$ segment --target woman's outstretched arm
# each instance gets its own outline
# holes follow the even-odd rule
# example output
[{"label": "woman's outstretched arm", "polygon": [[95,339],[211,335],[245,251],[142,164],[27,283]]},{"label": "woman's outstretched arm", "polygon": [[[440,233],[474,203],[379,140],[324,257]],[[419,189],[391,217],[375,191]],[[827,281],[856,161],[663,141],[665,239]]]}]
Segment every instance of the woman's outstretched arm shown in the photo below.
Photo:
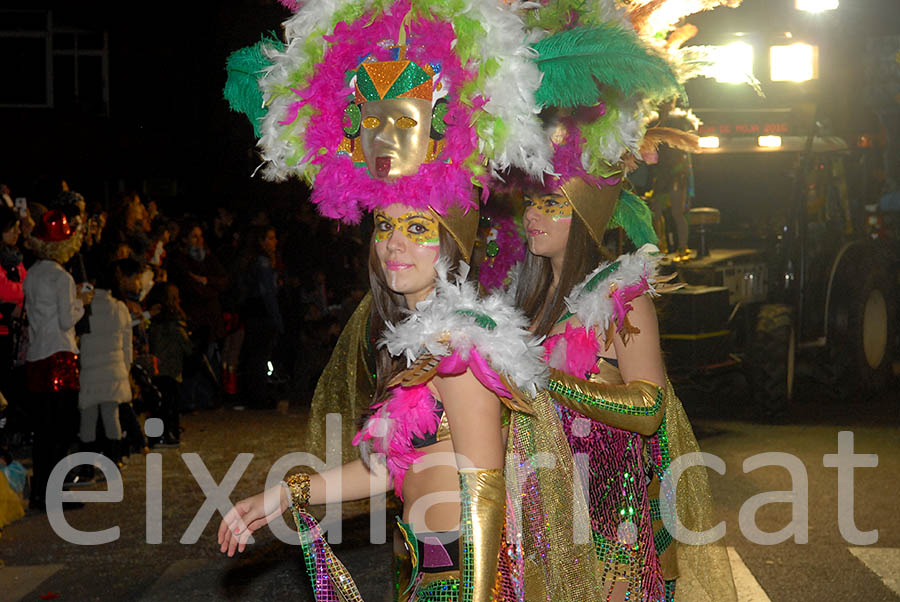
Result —
[{"label": "woman's outstretched arm", "polygon": [[[222,553],[233,556],[235,552],[243,552],[247,542],[253,533],[280,516],[291,504],[284,487],[280,483],[254,496],[238,501],[221,521],[218,531],[218,542]],[[313,505],[356,500],[387,492],[390,487],[390,479],[385,469],[377,464],[370,469],[363,464],[359,459],[349,463],[322,473],[310,475],[309,504]]]}]

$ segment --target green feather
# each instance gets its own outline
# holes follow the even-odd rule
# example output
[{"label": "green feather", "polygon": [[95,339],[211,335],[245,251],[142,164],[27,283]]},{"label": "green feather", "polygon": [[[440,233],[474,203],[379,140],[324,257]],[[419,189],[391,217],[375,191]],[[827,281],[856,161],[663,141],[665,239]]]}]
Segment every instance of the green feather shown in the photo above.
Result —
[{"label": "green feather", "polygon": [[258,79],[262,71],[272,63],[263,52],[263,47],[274,47],[280,51],[284,48],[281,42],[273,38],[268,38],[264,36],[261,41],[254,45],[237,50],[230,54],[226,61],[227,78],[223,91],[224,98],[228,101],[231,110],[245,114],[253,125],[255,137],[260,137],[259,127],[261,119],[265,116],[266,110],[263,104],[263,96],[258,84]]},{"label": "green feather", "polygon": [[613,216],[610,222],[610,227],[622,227],[630,240],[639,248],[645,244],[650,243],[656,245],[659,241],[652,224],[652,212],[643,200],[632,192],[623,189],[620,193],[617,205]]},{"label": "green feather", "polygon": [[626,96],[638,95],[659,100],[684,93],[668,61],[643,43],[635,33],[613,23],[605,23],[591,27],[581,27],[562,32],[544,39],[532,46],[539,53],[535,61],[543,75],[541,85],[536,94],[536,101],[543,106],[592,106],[600,100],[601,91],[599,85],[611,87],[620,91]]}]

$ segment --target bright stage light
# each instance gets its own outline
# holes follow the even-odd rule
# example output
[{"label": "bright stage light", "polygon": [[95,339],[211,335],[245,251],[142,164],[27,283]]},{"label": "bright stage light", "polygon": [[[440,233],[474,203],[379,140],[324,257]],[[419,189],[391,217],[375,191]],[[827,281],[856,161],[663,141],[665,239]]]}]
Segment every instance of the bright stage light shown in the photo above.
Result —
[{"label": "bright stage light", "polygon": [[703,136],[699,138],[698,142],[700,148],[719,148],[720,142],[718,136]]},{"label": "bright stage light", "polygon": [[801,43],[789,44],[791,45],[775,46],[770,47],[770,80],[775,81],[783,81],[802,82],[817,78],[817,67],[818,57],[817,46]]},{"label": "bright stage light", "polygon": [[797,10],[808,12],[820,12],[837,9],[839,6],[839,0],[796,0],[795,6]]},{"label": "bright stage light", "polygon": [[723,46],[718,46],[712,55],[714,63],[713,67],[709,70],[709,76],[721,83],[730,83],[735,84],[744,83],[748,80],[748,75],[752,76],[753,70],[753,48],[750,44],[743,42],[736,42]]},{"label": "bright stage light", "polygon": [[758,136],[758,146],[766,148],[778,148],[782,146],[782,140],[781,136],[771,135]]}]

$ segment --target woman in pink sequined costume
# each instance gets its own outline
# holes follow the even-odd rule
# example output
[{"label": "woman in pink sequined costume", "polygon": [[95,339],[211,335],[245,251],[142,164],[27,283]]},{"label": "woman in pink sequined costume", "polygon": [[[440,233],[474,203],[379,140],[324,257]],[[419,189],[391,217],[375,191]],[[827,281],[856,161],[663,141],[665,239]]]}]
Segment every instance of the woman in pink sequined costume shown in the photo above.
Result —
[{"label": "woman in pink sequined costume", "polygon": [[[651,231],[629,223],[629,235],[641,247],[635,252],[604,262],[600,242],[618,203],[634,203],[634,199],[619,200],[621,184],[613,181],[598,185],[575,178],[526,191],[524,223],[528,239],[528,253],[517,283],[516,302],[532,320],[532,330],[544,339],[545,359],[551,369],[549,389],[558,411],[577,466],[586,470],[588,497],[593,538],[602,573],[604,600],[674,601],[681,552],[676,559],[676,543],[669,531],[674,522],[662,520],[665,512],[672,518],[676,509],[683,524],[699,532],[712,526],[709,493],[705,474],[682,478],[675,498],[660,500],[660,485],[673,458],[698,449],[684,412],[668,381],[662,358],[656,314],[651,298],[662,285],[656,273],[657,250],[642,233]],[[713,601],[735,599],[726,557],[707,546],[679,546],[707,554],[708,567],[696,562],[696,553],[685,561],[707,581],[702,584]]]},{"label": "woman in pink sequined costume", "polygon": [[[659,495],[670,465],[698,447],[684,412],[666,377],[652,297],[662,284],[656,273],[656,240],[648,207],[624,185],[625,175],[662,143],[688,151],[696,148],[696,137],[655,125],[657,105],[684,95],[683,81],[697,73],[684,64],[690,54],[678,50],[692,33],[675,25],[685,13],[716,7],[718,0],[700,3],[643,2],[580,2],[560,0],[541,4],[526,12],[526,22],[540,38],[533,46],[542,81],[536,92],[547,137],[553,145],[553,175],[523,184],[528,252],[517,282],[516,303],[532,321],[532,331],[543,338],[551,377],[549,386],[577,466],[584,470],[593,539],[600,566],[600,596],[606,601],[668,602],[675,599],[675,577],[690,575],[702,587],[685,589],[688,600],[716,602],[736,599],[727,556],[720,545],[676,545],[670,531],[683,543],[687,534],[672,517],[696,533],[713,527],[711,500],[704,467],[685,471],[672,498]],[[622,227],[638,251],[616,257],[602,247],[608,227]]]}]

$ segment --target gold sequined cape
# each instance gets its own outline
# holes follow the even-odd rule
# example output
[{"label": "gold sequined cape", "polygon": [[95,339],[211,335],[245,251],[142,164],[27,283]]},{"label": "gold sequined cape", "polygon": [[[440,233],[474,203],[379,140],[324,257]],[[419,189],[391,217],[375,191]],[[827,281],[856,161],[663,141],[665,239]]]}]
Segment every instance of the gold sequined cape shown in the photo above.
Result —
[{"label": "gold sequined cape", "polygon": [[[724,544],[720,542],[704,545],[688,545],[680,542],[676,547],[679,571],[676,589],[676,602],[736,602],[737,598],[730,564]],[[686,470],[680,478],[677,489],[676,506],[678,516],[685,527],[697,532],[709,530],[717,524],[706,467],[696,466]],[[680,400],[670,384],[667,391],[665,425],[667,430],[670,457],[673,462],[680,456],[688,453],[699,452],[700,448]]]},{"label": "gold sequined cape", "polygon": [[326,450],[326,415],[334,412],[341,416],[340,443],[341,463],[346,463],[359,458],[359,451],[351,442],[358,429],[356,422],[361,413],[370,406],[375,389],[374,366],[369,366],[368,349],[368,327],[373,295],[368,292],[351,316],[340,335],[330,358],[318,382],[313,396],[309,415],[301,441],[300,448],[325,460]]},{"label": "gold sequined cape", "polygon": [[525,601],[530,602],[579,602],[596,599],[602,585],[600,566],[591,536],[590,521],[585,493],[575,472],[573,458],[559,418],[548,394],[544,391],[531,401],[532,414],[512,412],[506,451],[505,474],[508,497],[512,504],[510,515],[516,518],[507,524],[507,533],[514,533],[521,543],[525,578]]}]

